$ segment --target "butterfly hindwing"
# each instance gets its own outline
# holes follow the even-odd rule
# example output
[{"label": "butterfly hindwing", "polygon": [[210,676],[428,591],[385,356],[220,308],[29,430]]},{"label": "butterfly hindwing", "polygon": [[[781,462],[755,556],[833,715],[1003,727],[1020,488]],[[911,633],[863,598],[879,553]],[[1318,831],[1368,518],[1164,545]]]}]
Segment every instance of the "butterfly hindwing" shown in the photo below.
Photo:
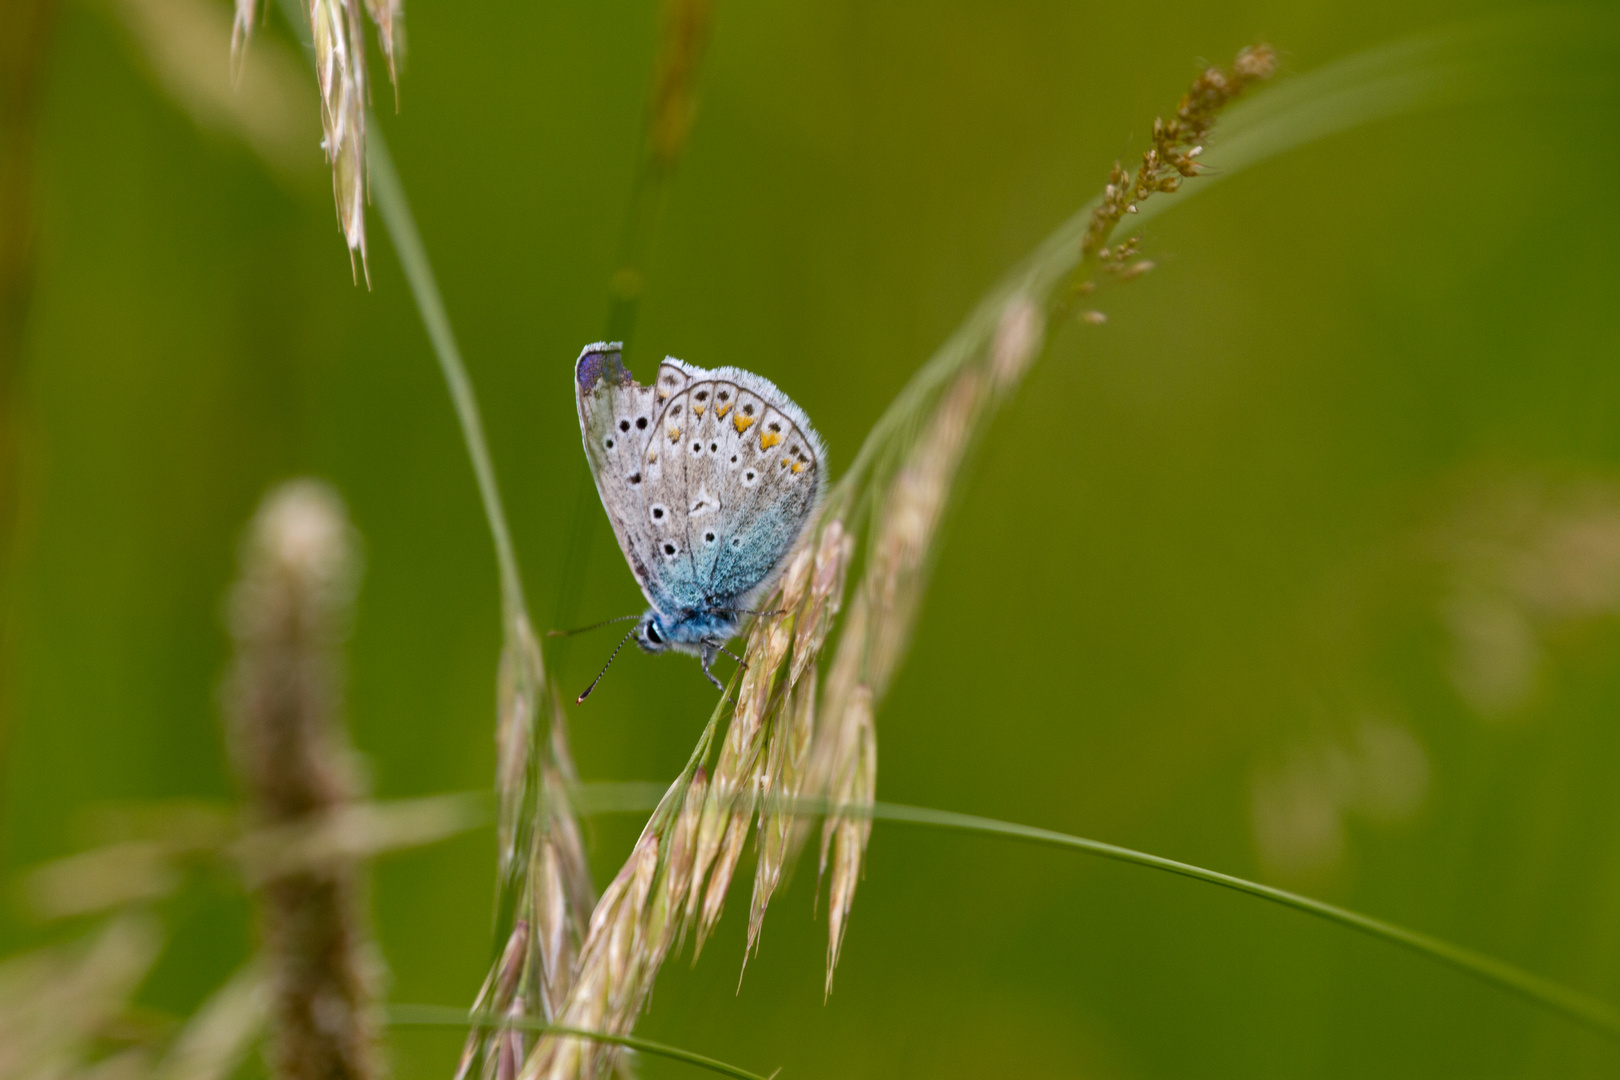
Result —
[{"label": "butterfly hindwing", "polygon": [[738,405],[726,427],[733,440],[731,451],[722,459],[729,472],[725,489],[731,497],[732,509],[725,517],[719,551],[708,580],[713,594],[734,597],[739,606],[747,607],[753,596],[771,581],[813,513],[819,497],[823,449],[799,410],[766,381],[738,371]]}]

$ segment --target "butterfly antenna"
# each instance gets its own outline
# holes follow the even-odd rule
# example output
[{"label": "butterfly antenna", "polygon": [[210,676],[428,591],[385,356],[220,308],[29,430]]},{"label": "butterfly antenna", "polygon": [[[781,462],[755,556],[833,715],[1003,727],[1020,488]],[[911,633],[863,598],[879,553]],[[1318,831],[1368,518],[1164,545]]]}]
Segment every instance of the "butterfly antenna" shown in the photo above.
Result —
[{"label": "butterfly antenna", "polygon": [[635,633],[635,628],[632,628],[621,640],[597,676],[587,688],[576,698],[576,704],[582,704],[597,686],[614,660]]},{"label": "butterfly antenna", "polygon": [[637,619],[642,616],[635,614],[608,619],[597,623],[569,630],[548,630],[547,637],[555,638],[568,637],[600,628],[612,624]]}]

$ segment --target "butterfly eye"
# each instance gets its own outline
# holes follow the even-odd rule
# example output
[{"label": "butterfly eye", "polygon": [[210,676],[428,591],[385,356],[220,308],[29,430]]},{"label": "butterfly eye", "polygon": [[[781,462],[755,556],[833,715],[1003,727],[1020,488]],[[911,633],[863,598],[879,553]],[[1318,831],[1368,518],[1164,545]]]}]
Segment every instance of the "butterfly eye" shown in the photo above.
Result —
[{"label": "butterfly eye", "polygon": [[674,544],[665,542],[663,549],[666,555],[674,555],[676,551],[676,548]]},{"label": "butterfly eye", "polygon": [[628,420],[621,419],[618,426],[621,432],[626,432],[629,430],[630,424]]},{"label": "butterfly eye", "polygon": [[718,448],[718,443],[711,443],[709,449],[711,453],[717,452]]},{"label": "butterfly eye", "polygon": [[736,464],[739,459],[735,454],[731,456],[730,460],[732,464]]},{"label": "butterfly eye", "polygon": [[638,417],[635,423],[638,430],[643,430],[647,427],[648,421],[646,417]]},{"label": "butterfly eye", "polygon": [[605,447],[608,449],[612,449],[615,445],[615,440],[610,437],[605,440]]},{"label": "butterfly eye", "polygon": [[641,484],[642,477],[641,474],[637,472],[628,477],[628,482],[633,485]]},{"label": "butterfly eye", "polygon": [[755,412],[753,404],[747,404],[743,406],[743,411],[745,415],[752,416]]},{"label": "butterfly eye", "polygon": [[709,543],[713,543],[716,538],[715,534],[712,532],[707,532],[705,535],[705,541]]},{"label": "butterfly eye", "polygon": [[756,473],[751,470],[745,473],[745,481],[750,483],[754,481],[756,477]]},{"label": "butterfly eye", "polygon": [[656,505],[651,508],[651,516],[655,519],[662,519],[665,515],[665,508],[660,505]]}]

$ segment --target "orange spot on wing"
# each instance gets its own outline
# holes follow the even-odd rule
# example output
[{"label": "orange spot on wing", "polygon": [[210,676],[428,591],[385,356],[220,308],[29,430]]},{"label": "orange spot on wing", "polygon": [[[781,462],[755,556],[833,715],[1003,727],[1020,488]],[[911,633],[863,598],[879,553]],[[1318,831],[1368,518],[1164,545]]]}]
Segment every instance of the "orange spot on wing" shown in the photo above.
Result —
[{"label": "orange spot on wing", "polygon": [[730,403],[716,404],[715,411],[716,418],[722,418],[730,411],[731,407]]},{"label": "orange spot on wing", "polygon": [[694,404],[692,407],[692,412],[694,416],[701,417],[705,410],[706,406],[699,404]]},{"label": "orange spot on wing", "polygon": [[743,433],[754,423],[754,419],[739,413],[734,416],[734,424],[738,433]]},{"label": "orange spot on wing", "polygon": [[771,432],[767,432],[761,435],[760,444],[761,450],[766,450],[780,443],[783,439],[779,434]]},{"label": "orange spot on wing", "polygon": [[673,443],[678,441],[681,435],[681,428],[675,425],[670,425],[667,431],[668,439]]}]

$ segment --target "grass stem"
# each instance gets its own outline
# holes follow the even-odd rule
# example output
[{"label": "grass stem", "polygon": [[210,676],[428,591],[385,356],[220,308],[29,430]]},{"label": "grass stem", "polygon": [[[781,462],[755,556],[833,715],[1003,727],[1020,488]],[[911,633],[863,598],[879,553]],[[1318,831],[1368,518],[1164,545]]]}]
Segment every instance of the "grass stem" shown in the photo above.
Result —
[{"label": "grass stem", "polygon": [[535,1020],[524,1020],[502,1015],[471,1013],[458,1008],[416,1004],[389,1005],[385,1011],[390,1026],[435,1026],[508,1028],[521,1031],[582,1039],[618,1046],[680,1062],[739,1080],[770,1080],[764,1076],[694,1052],[644,1039],[550,1024]]},{"label": "grass stem", "polygon": [[[1488,955],[1375,917],[1271,886],[1156,855],[1061,832],[974,815],[878,801],[866,811],[873,820],[975,835],[992,836],[1081,852],[1202,881],[1268,901],[1345,926],[1428,957],[1513,993],[1620,1042],[1620,1010],[1602,1001]],[[656,807],[666,788],[655,783],[601,783],[580,785],[573,793],[573,804],[580,814],[642,812]],[[802,815],[821,815],[834,808],[825,800],[799,799],[784,811]],[[859,814],[863,808],[843,807],[841,812]]]}]

